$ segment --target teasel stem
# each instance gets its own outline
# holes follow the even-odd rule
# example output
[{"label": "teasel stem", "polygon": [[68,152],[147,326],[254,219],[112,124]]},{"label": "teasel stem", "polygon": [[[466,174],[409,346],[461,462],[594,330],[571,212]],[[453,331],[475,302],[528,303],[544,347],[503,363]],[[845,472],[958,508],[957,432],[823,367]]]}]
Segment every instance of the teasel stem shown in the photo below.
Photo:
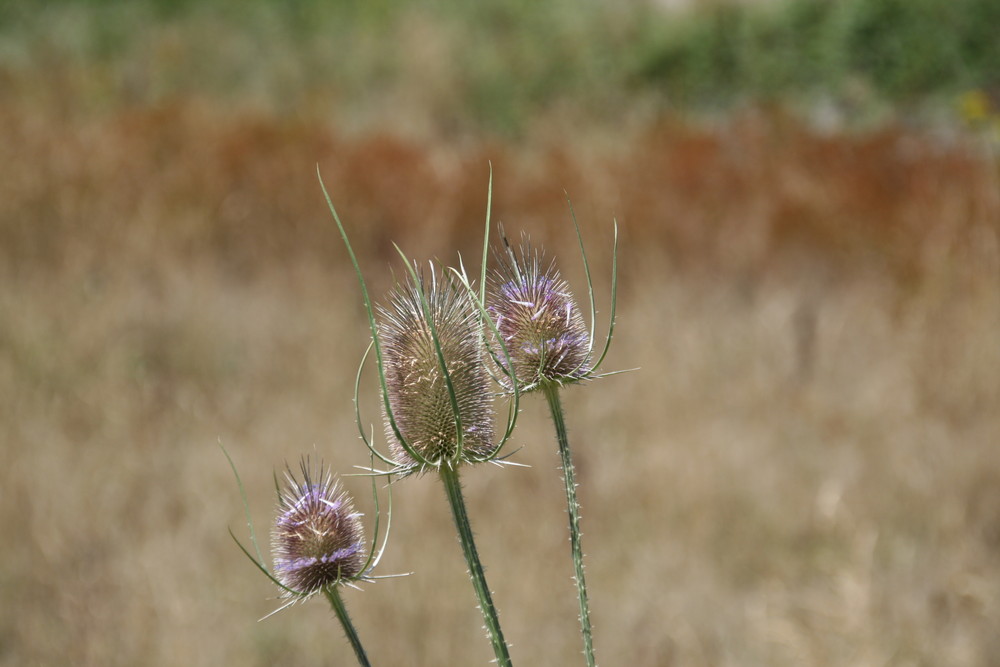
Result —
[{"label": "teasel stem", "polygon": [[363,667],[370,667],[370,663],[359,637],[351,620],[337,586],[329,586],[324,591],[343,628],[344,632],[354,651],[359,664]]},{"label": "teasel stem", "polygon": [[511,667],[511,661],[508,649],[501,629],[498,614],[489,589],[476,547],[462,492],[458,469],[446,463],[439,467],[439,473],[445,489],[458,533],[471,580],[477,596],[488,634],[496,656],[496,663],[502,667]]},{"label": "teasel stem", "polygon": [[548,402],[555,427],[563,472],[568,509],[571,549],[575,572],[575,581],[577,585],[581,627],[586,663],[589,667],[595,667],[588,597],[584,572],[580,525],[580,509],[576,492],[575,473],[559,393],[559,383],[543,382],[542,389]]}]

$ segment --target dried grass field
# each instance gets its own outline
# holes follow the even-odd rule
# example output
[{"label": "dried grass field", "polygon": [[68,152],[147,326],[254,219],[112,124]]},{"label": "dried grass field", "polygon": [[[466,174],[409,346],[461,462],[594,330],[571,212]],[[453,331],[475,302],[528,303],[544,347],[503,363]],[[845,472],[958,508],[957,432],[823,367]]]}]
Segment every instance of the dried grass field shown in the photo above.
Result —
[{"label": "dried grass field", "polygon": [[[596,650],[604,665],[765,666],[998,665],[1000,644],[1000,199],[996,157],[978,137],[889,124],[864,132],[822,133],[775,110],[747,110],[710,123],[670,116],[579,136],[553,122],[517,139],[403,137],[388,130],[347,130],[317,116],[242,109],[195,98],[84,111],[23,95],[0,100],[0,530],[7,540],[0,553],[0,665],[321,665],[354,661],[328,608],[318,599],[257,622],[277,606],[276,591],[233,545],[226,528],[247,537],[239,493],[219,443],[240,469],[263,546],[275,503],[271,472],[310,453],[345,473],[369,461],[354,424],[352,382],[369,337],[358,288],[315,176],[317,163],[357,248],[374,296],[380,300],[401,268],[392,241],[416,258],[478,263],[490,163],[494,174],[493,217],[554,253],[581,300],[587,292],[565,196],[570,196],[591,255],[601,335],[609,312],[612,220],[621,230],[618,324],[607,368],[637,370],[568,389],[563,395],[578,468]],[[580,649],[558,458],[543,400],[526,397],[512,458],[531,467],[468,469],[463,478],[479,546],[515,663],[534,665],[576,665]],[[414,573],[344,594],[373,662],[388,665],[483,665],[492,659],[439,482],[429,476],[394,484],[393,534],[378,573]],[[346,478],[370,524],[372,509],[366,478]],[[380,422],[371,377],[362,385],[365,419]]]}]

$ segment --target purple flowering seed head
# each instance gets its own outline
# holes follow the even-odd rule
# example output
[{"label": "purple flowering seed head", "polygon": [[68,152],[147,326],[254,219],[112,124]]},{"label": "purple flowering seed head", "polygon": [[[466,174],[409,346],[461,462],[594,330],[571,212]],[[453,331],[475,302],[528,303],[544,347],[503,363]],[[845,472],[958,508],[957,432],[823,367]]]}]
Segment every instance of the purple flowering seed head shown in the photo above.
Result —
[{"label": "purple flowering seed head", "polygon": [[541,254],[532,251],[525,241],[516,253],[504,239],[505,249],[495,252],[499,267],[490,277],[487,299],[487,310],[493,320],[506,348],[506,355],[501,351],[495,351],[495,356],[505,374],[509,374],[508,360],[521,391],[530,391],[538,388],[544,383],[570,383],[586,378],[590,370],[591,351],[590,338],[580,310],[567,284],[561,277],[553,261],[543,270]]},{"label": "purple flowering seed head", "polygon": [[[429,280],[422,279],[419,288],[411,279],[391,292],[389,307],[380,308],[380,334],[388,399],[397,428],[407,443],[427,464],[436,465],[446,460],[473,460],[488,456],[493,451],[494,419],[489,374],[485,366],[477,309],[464,288],[432,266]],[[419,466],[402,445],[386,414],[386,434],[394,457],[406,466]],[[454,395],[454,403],[441,364],[443,357]],[[424,302],[429,308],[429,321]]]},{"label": "purple flowering seed head", "polygon": [[310,595],[343,580],[352,580],[360,577],[367,558],[360,515],[354,511],[353,503],[349,495],[342,491],[330,473],[321,467],[314,474],[305,460],[301,464],[302,480],[298,480],[290,471],[286,472],[286,486],[279,495],[278,511],[271,536],[274,575],[281,584],[300,595]]}]

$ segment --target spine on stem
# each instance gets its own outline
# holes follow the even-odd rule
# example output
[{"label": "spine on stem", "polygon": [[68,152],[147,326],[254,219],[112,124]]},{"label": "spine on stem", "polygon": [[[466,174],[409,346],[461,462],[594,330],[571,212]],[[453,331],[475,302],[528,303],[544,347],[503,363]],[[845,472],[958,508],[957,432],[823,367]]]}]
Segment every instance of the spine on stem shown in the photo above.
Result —
[{"label": "spine on stem", "polygon": [[470,577],[477,596],[488,634],[495,653],[498,665],[510,667],[511,663],[508,648],[501,629],[498,614],[489,589],[475,543],[462,492],[458,470],[445,465],[440,468],[440,475],[444,485],[467,564]]},{"label": "spine on stem", "polygon": [[580,525],[580,509],[576,492],[575,471],[572,460],[561,403],[558,392],[558,384],[546,383],[543,387],[549,405],[556,431],[564,477],[568,514],[572,557],[578,594],[581,629],[584,646],[584,653],[588,667],[594,667],[596,663],[594,655],[588,597],[584,572]]},{"label": "spine on stem", "polygon": [[370,667],[370,663],[359,637],[354,627],[342,598],[337,587],[329,587],[324,591],[343,628],[345,634],[355,653],[359,664],[363,667]]}]

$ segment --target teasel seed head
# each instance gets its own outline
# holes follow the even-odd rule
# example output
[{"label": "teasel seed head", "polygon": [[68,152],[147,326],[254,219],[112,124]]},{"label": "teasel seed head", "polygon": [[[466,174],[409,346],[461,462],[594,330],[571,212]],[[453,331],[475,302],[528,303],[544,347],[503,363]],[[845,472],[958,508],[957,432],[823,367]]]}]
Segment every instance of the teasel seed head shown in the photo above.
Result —
[{"label": "teasel seed head", "polygon": [[350,496],[342,491],[330,472],[321,465],[315,470],[311,469],[308,460],[301,461],[301,481],[290,470],[286,471],[286,486],[279,494],[278,512],[272,531],[271,538],[274,576],[287,590],[283,597],[306,597],[342,582],[363,578],[367,556],[360,516],[354,509]]},{"label": "teasel seed head", "polygon": [[510,388],[509,376],[512,371],[522,393],[536,389],[545,383],[572,383],[587,378],[591,370],[591,350],[590,337],[582,315],[566,281],[562,279],[553,261],[542,269],[544,259],[540,251],[533,251],[525,238],[518,252],[512,248],[506,238],[502,236],[503,248],[494,250],[499,267],[490,277],[487,298],[487,311],[493,320],[506,348],[506,353],[495,351],[494,357],[501,366],[503,384]]},{"label": "teasel seed head", "polygon": [[[418,284],[412,277],[391,292],[388,307],[380,307],[380,327],[386,391],[396,429],[386,413],[386,431],[393,456],[410,472],[444,464],[483,460],[493,452],[494,416],[489,374],[485,365],[481,331],[477,309],[466,290],[431,264],[429,278],[421,276]],[[416,460],[399,439],[396,428],[411,450],[419,456]]]}]

